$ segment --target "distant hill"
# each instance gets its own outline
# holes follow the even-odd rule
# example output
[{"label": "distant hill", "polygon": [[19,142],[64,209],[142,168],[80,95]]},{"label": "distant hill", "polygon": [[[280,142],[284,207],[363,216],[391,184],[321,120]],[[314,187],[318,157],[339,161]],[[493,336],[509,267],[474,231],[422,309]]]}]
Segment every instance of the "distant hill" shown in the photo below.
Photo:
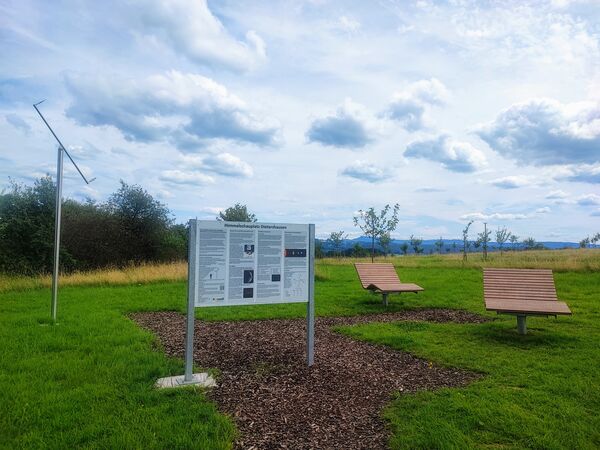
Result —
[{"label": "distant hill", "polygon": [[[371,238],[365,236],[361,236],[356,238],[343,240],[341,246],[341,251],[349,250],[357,244],[364,248],[371,249]],[[446,253],[461,252],[463,243],[461,239],[443,239],[442,253]],[[579,248],[579,244],[574,242],[554,241],[537,242],[548,249]],[[438,251],[435,245],[438,239],[431,239],[429,240],[423,240],[422,246],[424,250],[423,254],[437,253]],[[401,247],[404,243],[410,244],[410,240],[403,240],[393,239],[390,245],[392,254],[402,254]],[[323,244],[323,251],[328,252],[334,250],[333,246],[326,239],[321,241]],[[488,252],[499,251],[499,246],[495,241],[488,244]],[[513,244],[507,243],[502,247],[505,249],[513,249]],[[481,247],[475,249],[472,243],[469,251],[482,251]],[[514,248],[519,249],[523,248],[523,243],[517,243]],[[375,246],[377,250],[381,251],[380,245],[376,242]],[[408,253],[414,253],[411,247]]]}]

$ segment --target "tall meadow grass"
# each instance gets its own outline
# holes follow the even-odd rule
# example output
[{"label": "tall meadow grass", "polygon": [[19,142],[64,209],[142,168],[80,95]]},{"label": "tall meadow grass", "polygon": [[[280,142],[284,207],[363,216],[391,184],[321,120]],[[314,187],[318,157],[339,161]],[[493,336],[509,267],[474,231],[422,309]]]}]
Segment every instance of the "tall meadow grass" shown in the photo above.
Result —
[{"label": "tall meadow grass", "polygon": [[[600,271],[600,249],[569,249],[565,250],[554,250],[505,252],[501,255],[497,252],[488,254],[488,260],[484,261],[481,253],[470,253],[464,262],[461,254],[420,255],[377,257],[375,262],[389,262],[400,268],[471,268],[494,267],[521,268],[545,268],[560,272],[585,272]],[[187,278],[187,263],[182,261],[163,264],[145,264],[120,268],[110,268],[60,275],[60,286],[109,285],[142,284],[165,281],[181,281]],[[51,275],[44,275],[29,277],[0,274],[0,292],[41,288],[49,288],[51,284]],[[346,265],[355,262],[369,262],[371,258],[325,258],[316,261],[315,276],[318,281],[333,280],[329,265]]]}]

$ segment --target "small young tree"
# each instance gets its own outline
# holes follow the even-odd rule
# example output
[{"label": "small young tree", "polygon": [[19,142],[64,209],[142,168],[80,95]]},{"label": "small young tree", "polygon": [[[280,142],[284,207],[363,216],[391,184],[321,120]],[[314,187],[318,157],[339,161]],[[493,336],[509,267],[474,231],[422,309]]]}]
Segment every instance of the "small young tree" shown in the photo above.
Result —
[{"label": "small young tree", "polygon": [[511,233],[504,227],[502,228],[498,228],[495,234],[496,236],[496,241],[498,244],[500,252],[501,257],[502,255],[503,249],[503,245],[510,239],[511,235]]},{"label": "small young tree", "polygon": [[336,232],[332,232],[327,240],[330,243],[334,250],[334,254],[339,257],[341,252],[341,247],[343,240],[347,238],[347,234],[344,233],[344,231],[340,231]]},{"label": "small young tree", "polygon": [[512,233],[509,239],[509,240],[512,245],[513,252],[514,251],[516,250],[516,246],[519,240],[519,237],[513,234]]},{"label": "small young tree", "polygon": [[600,232],[598,233],[597,233],[591,238],[591,242],[595,247],[598,241],[599,243],[600,239]]},{"label": "small young tree", "polygon": [[441,236],[434,244],[435,247],[438,253],[441,254],[443,250],[444,246],[444,242]]},{"label": "small young tree", "polygon": [[379,238],[386,233],[390,233],[395,230],[398,223],[399,204],[395,204],[389,218],[390,207],[388,203],[379,214],[372,207],[365,211],[359,210],[357,216],[353,217],[354,225],[359,227],[367,237],[371,238],[371,256],[372,262],[374,261],[375,247],[375,240]]},{"label": "small young tree", "polygon": [[219,213],[219,215],[216,219],[220,221],[250,222],[257,222],[256,216],[248,211],[246,206],[239,203],[236,203],[234,206],[230,207]]},{"label": "small young tree", "polygon": [[403,242],[400,246],[400,249],[403,254],[404,255],[406,256],[408,252],[409,248],[409,244],[407,242]]},{"label": "small young tree", "polygon": [[477,236],[478,236],[477,240],[481,243],[483,250],[483,256],[484,260],[487,260],[488,244],[490,241],[490,237],[491,233],[492,232],[487,230],[487,223],[484,223],[484,231],[478,234]]},{"label": "small young tree", "polygon": [[385,257],[387,257],[387,255],[391,253],[391,236],[389,232],[385,233],[379,237],[379,243],[382,248]]},{"label": "small young tree", "polygon": [[423,253],[424,249],[423,250],[422,244],[423,240],[415,237],[412,234],[409,239],[410,241],[410,245],[412,248],[415,254],[418,254]]},{"label": "small young tree", "polygon": [[590,244],[591,240],[590,237],[587,237],[583,239],[579,242],[579,247],[582,248],[587,248]]},{"label": "small young tree", "polygon": [[525,238],[522,242],[524,247],[524,249],[529,250],[535,249],[539,247],[538,244],[534,238],[530,237],[527,237],[529,238]]},{"label": "small young tree", "polygon": [[458,247],[456,241],[453,241],[452,246],[452,252],[455,253],[457,252]]},{"label": "small young tree", "polygon": [[355,243],[351,250],[351,254],[355,257],[363,257],[368,255],[368,251],[358,243]]},{"label": "small young tree", "polygon": [[463,261],[467,261],[467,253],[469,246],[468,235],[469,229],[473,222],[471,219],[462,232],[463,236]]},{"label": "small young tree", "polygon": [[320,259],[324,257],[323,245],[323,241],[320,239],[315,239],[315,258]]}]

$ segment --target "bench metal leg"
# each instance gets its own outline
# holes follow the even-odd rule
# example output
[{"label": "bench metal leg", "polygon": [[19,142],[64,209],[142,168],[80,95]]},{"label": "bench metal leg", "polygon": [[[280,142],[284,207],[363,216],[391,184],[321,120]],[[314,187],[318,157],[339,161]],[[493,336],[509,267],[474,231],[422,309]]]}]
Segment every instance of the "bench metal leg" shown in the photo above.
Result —
[{"label": "bench metal leg", "polygon": [[382,296],[382,302],[385,307],[389,306],[388,305],[388,293],[383,293]]},{"label": "bench metal leg", "polygon": [[524,315],[517,315],[517,321],[518,333],[524,336],[527,332],[526,323],[526,316]]}]

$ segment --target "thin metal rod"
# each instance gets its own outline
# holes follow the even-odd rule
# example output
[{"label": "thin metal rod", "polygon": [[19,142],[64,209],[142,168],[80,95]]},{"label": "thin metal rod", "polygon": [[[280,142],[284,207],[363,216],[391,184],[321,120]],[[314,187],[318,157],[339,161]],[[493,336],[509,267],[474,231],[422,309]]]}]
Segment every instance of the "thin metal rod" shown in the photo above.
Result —
[{"label": "thin metal rod", "polygon": [[185,367],[184,382],[193,382],[193,352],[195,304],[198,260],[199,240],[197,234],[197,220],[191,219],[189,223],[188,265],[188,293],[187,316],[186,327],[185,350]]},{"label": "thin metal rod", "polygon": [[314,292],[314,278],[315,248],[315,224],[309,224],[309,261],[308,284],[309,292],[308,292],[307,315],[307,323],[306,327],[307,331],[307,365],[312,366],[314,362],[314,331],[315,315]]},{"label": "thin metal rod", "polygon": [[75,162],[67,150],[44,117],[40,111],[37,106],[46,100],[42,100],[42,101],[35,104],[33,106],[44,122],[62,149],[68,157],[80,175],[86,183],[86,184],[90,184],[95,178],[88,180],[84,175]]},{"label": "thin metal rod", "polygon": [[57,167],[56,190],[55,224],[54,249],[54,261],[52,283],[51,317],[54,323],[56,323],[57,317],[57,306],[58,288],[59,266],[60,245],[61,223],[62,190],[63,166],[63,151],[62,147],[58,147]]}]

